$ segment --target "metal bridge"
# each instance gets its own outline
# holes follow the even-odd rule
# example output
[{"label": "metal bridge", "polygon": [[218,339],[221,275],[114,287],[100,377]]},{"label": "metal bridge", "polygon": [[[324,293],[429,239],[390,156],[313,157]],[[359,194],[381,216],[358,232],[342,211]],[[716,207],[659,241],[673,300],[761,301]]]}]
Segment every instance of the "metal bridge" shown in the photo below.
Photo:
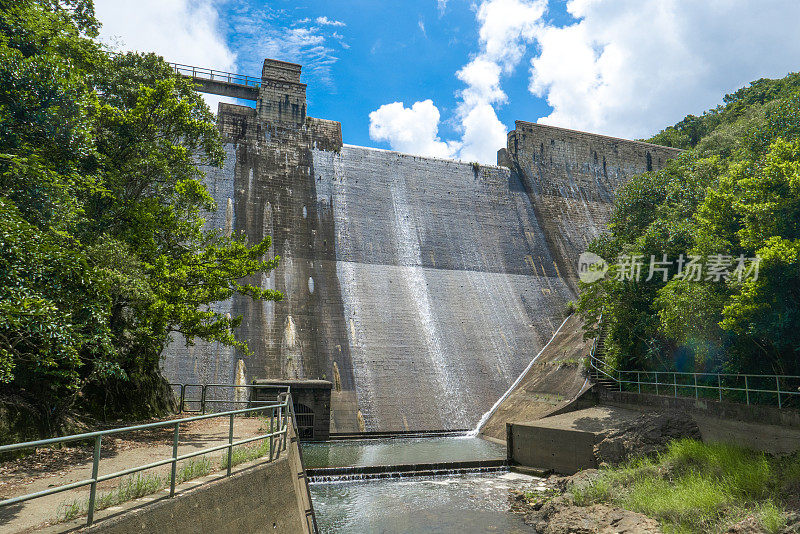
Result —
[{"label": "metal bridge", "polygon": [[262,79],[239,74],[170,62],[169,64],[178,75],[192,80],[198,87],[198,91],[206,93],[248,100],[257,100]]}]

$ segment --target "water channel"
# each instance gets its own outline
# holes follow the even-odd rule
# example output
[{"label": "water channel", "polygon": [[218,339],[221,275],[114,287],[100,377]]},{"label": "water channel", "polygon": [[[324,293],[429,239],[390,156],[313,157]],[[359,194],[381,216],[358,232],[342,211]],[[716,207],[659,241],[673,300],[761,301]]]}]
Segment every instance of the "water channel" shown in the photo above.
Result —
[{"label": "water channel", "polygon": [[[538,479],[510,472],[477,472],[460,474],[359,480],[338,480],[310,484],[320,532],[341,534],[384,533],[515,533],[532,532],[531,527],[525,525],[521,517],[510,512],[509,489],[520,489]],[[505,447],[474,437],[450,437],[367,440],[302,444],[306,468],[388,465],[453,462],[502,459],[505,455]]]}]

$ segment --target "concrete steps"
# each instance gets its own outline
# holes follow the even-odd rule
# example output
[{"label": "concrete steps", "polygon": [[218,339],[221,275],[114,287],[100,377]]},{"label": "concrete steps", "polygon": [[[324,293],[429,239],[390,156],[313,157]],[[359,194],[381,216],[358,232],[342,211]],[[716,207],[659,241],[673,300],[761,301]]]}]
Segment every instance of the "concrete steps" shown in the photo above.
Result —
[{"label": "concrete steps", "polygon": [[[604,374],[598,371],[594,367],[589,367],[589,375],[592,382],[603,388],[610,390],[619,390],[619,384]],[[594,354],[595,358],[601,361],[605,361],[606,352],[605,345],[605,341],[607,333],[605,327],[601,325],[596,344]]]}]

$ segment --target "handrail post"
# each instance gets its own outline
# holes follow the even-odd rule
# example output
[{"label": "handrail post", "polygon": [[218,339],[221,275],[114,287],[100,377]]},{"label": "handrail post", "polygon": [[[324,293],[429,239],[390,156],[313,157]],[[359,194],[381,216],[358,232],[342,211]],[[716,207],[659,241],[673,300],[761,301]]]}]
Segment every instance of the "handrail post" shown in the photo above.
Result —
[{"label": "handrail post", "polygon": [[640,371],[637,371],[637,390],[640,395],[641,393],[641,384]]},{"label": "handrail post", "polygon": [[180,391],[179,413],[180,414],[182,414],[184,410],[185,404],[185,392],[186,384],[181,384]]},{"label": "handrail post", "polygon": [[780,376],[776,375],[776,390],[778,399],[778,403],[779,409],[782,408],[781,397],[780,384],[779,377]]},{"label": "handrail post", "polygon": [[283,412],[284,418],[284,422],[283,429],[284,427],[283,442],[283,450],[286,451],[288,438],[289,411],[289,403],[291,402],[289,394],[287,395],[285,400],[286,408]]},{"label": "handrail post", "polygon": [[97,480],[99,471],[99,467],[101,448],[101,442],[102,436],[97,436],[95,439],[93,456],[92,475],[92,481],[90,489],[90,494],[87,515],[87,526],[91,526],[93,522],[95,506],[97,485]]},{"label": "handrail post", "polygon": [[699,399],[699,394],[697,382],[697,373],[693,373],[694,383],[695,395],[696,399]]},{"label": "handrail post", "polygon": [[269,450],[269,458],[271,462],[273,460],[274,442],[275,418],[275,408],[274,405],[271,409],[270,419],[270,423]]},{"label": "handrail post", "polygon": [[234,436],[234,414],[230,414],[229,437],[228,455],[227,468],[227,476],[231,476],[232,464],[233,436]]},{"label": "handrail post", "polygon": [[171,468],[170,491],[170,497],[173,497],[175,493],[176,480],[177,474],[177,461],[179,441],[179,431],[180,423],[176,423],[174,428],[173,439],[172,465]]},{"label": "handrail post", "polygon": [[655,381],[656,391],[656,395],[659,395],[659,386],[658,375],[658,371],[655,371]]},{"label": "handrail post", "polygon": [[206,395],[206,391],[207,385],[203,384],[201,390],[201,411],[202,415],[205,415]]},{"label": "handrail post", "polygon": [[674,393],[674,397],[677,398],[677,373],[673,372],[673,377]]},{"label": "handrail post", "polygon": [[749,387],[748,382],[748,376],[746,375],[744,376],[745,382],[746,402],[748,406],[750,403]]},{"label": "handrail post", "polygon": [[722,392],[721,379],[721,375],[717,373],[718,383],[719,401],[722,402]]}]

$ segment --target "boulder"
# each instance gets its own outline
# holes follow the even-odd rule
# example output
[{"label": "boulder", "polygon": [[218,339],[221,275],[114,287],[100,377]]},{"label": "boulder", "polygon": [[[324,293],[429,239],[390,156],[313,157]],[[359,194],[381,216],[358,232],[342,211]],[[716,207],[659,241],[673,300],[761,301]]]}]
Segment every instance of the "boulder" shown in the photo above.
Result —
[{"label": "boulder", "polygon": [[640,514],[604,504],[597,504],[584,507],[575,505],[570,495],[566,494],[549,500],[542,505],[540,509],[532,512],[525,517],[525,522],[533,527],[538,534],[653,534],[662,532],[657,521]]},{"label": "boulder", "polygon": [[683,438],[701,439],[700,431],[695,421],[689,416],[675,412],[660,412],[656,413],[646,413],[628,422],[622,427],[606,434],[604,438],[594,446],[594,455],[599,465],[609,464],[613,465],[621,463],[635,456],[652,455],[662,451],[671,440]]}]

